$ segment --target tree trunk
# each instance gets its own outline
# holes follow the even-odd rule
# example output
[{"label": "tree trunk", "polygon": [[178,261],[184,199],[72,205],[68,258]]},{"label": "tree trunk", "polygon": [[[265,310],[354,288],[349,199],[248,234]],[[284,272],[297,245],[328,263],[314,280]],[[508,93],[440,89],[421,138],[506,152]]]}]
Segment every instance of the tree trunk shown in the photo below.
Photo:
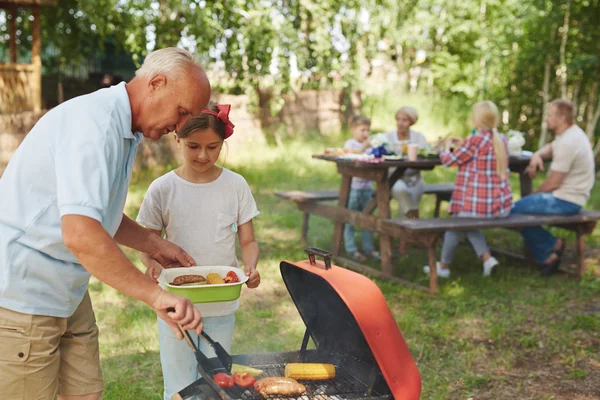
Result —
[{"label": "tree trunk", "polygon": [[572,101],[576,116],[579,115],[579,98],[581,86],[581,84],[583,80],[583,70],[579,69],[576,81],[575,80],[574,85],[572,97]]},{"label": "tree trunk", "polygon": [[[589,139],[591,143],[593,143],[596,126],[600,118],[600,96],[597,96],[598,82],[596,81],[594,85],[595,91],[595,95],[597,99],[595,111],[593,109],[587,113],[592,118],[589,118],[586,128],[586,132]],[[600,140],[598,140],[595,145],[595,150],[594,152],[596,156],[600,154]],[[592,108],[594,104],[593,100],[591,98],[589,107]]]},{"label": "tree trunk", "polygon": [[568,0],[567,7],[564,18],[563,26],[561,30],[561,37],[562,37],[560,49],[560,66],[559,71],[560,81],[561,97],[566,100],[567,96],[567,77],[566,56],[565,56],[567,44],[569,26],[570,16],[570,12],[571,4],[572,0]]},{"label": "tree trunk", "polygon": [[549,90],[550,71],[552,60],[550,55],[547,55],[544,69],[543,94],[543,108],[542,119],[541,132],[539,141],[538,148],[542,148],[546,144],[547,138],[547,126],[546,119],[548,104],[550,96]]},{"label": "tree trunk", "polygon": [[592,86],[589,98],[587,110],[587,116],[586,133],[591,143],[594,138],[595,127],[598,121],[598,113],[600,109],[600,98],[598,95],[598,80],[595,80]]}]

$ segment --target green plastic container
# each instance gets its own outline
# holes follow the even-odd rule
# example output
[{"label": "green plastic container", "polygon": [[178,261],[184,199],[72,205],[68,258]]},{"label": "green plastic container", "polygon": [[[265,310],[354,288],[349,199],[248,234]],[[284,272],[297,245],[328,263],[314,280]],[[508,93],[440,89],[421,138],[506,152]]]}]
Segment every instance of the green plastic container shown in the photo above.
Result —
[{"label": "green plastic container", "polygon": [[[243,270],[239,268],[226,266],[203,266],[201,267],[177,268],[163,270],[158,280],[162,287],[168,292],[188,298],[194,303],[206,303],[232,301],[238,299],[241,293],[242,286],[248,279]],[[241,282],[222,284],[206,284],[190,286],[174,286],[169,284],[178,276],[193,274],[199,274],[205,277],[209,273],[217,273],[224,279],[228,271],[235,271]]]}]

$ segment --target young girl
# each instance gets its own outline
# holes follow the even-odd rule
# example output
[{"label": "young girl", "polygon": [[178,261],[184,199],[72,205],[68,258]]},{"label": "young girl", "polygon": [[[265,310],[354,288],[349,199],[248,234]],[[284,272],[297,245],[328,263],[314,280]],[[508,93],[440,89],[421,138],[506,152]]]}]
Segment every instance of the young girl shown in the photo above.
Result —
[{"label": "young girl", "polygon": [[[440,154],[440,159],[445,166],[459,166],[449,212],[455,217],[487,218],[504,217],[509,214],[512,202],[511,188],[508,179],[508,147],[506,138],[498,133],[496,127],[499,121],[498,109],[494,103],[486,100],[473,105],[472,119],[475,130],[474,134],[463,141],[454,152],[445,151]],[[489,276],[493,268],[498,262],[490,253],[484,236],[481,231],[468,231],[466,235],[478,256],[483,262],[483,276]],[[441,262],[436,263],[437,275],[443,278],[448,278],[450,274],[449,266],[452,261],[461,233],[447,230],[444,237]],[[429,266],[424,266],[424,271],[429,274]]]},{"label": "young girl", "polygon": [[[158,235],[164,233],[166,238],[186,250],[194,259],[198,266],[225,265],[238,266],[235,251],[235,235],[239,238],[245,272],[249,277],[247,284],[249,288],[256,288],[260,282],[260,276],[256,268],[259,252],[254,236],[252,221],[259,213],[249,186],[241,175],[216,165],[225,139],[232,135],[234,126],[228,118],[230,105],[216,105],[212,103],[197,117],[191,118],[175,138],[184,158],[183,165],[152,182],[143,201],[137,220],[142,225]],[[178,340],[166,323],[159,319],[158,324],[160,352],[164,381],[164,396],[165,400],[198,379],[195,356],[184,340]],[[231,344],[235,320],[234,313],[238,307],[238,300],[227,302],[195,304],[203,316],[204,330],[229,352]],[[142,253],[141,258],[150,277],[157,279],[162,267],[147,254]],[[190,332],[197,345],[207,357],[216,357],[211,348],[195,334]]]}]

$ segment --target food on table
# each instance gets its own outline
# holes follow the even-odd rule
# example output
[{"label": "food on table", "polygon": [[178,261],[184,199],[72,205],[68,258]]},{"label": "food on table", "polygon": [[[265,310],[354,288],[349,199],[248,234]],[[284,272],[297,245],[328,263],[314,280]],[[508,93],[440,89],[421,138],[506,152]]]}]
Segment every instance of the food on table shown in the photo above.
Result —
[{"label": "food on table", "polygon": [[233,376],[235,384],[241,387],[252,387],[256,381],[256,379],[251,375],[247,372],[241,372],[243,373],[236,372]]},{"label": "food on table", "polygon": [[208,275],[207,273],[206,280],[207,284],[222,284],[225,282],[224,281],[219,274],[215,273],[209,273]]},{"label": "food on table", "polygon": [[261,375],[263,372],[263,370],[258,369],[234,363],[231,368],[231,372],[234,373],[243,373],[245,372],[255,377]]},{"label": "food on table", "polygon": [[193,275],[184,275],[178,276],[170,283],[173,285],[178,286],[186,284],[193,284],[200,283],[205,281],[205,277],[201,275],[195,275],[191,274]]},{"label": "food on table", "polygon": [[346,154],[351,152],[352,151],[348,149],[338,148],[326,148],[324,152],[325,155],[332,155],[337,156]]},{"label": "food on table", "polygon": [[318,363],[288,363],[285,368],[285,377],[303,380],[323,380],[335,378],[336,373],[334,364]]},{"label": "food on table", "polygon": [[240,280],[237,274],[233,271],[228,271],[230,272],[227,272],[225,279],[224,277],[224,282],[227,283],[235,283],[240,282]]},{"label": "food on table", "polygon": [[256,381],[254,385],[254,389],[265,398],[270,395],[291,396],[295,396],[304,394],[307,388],[296,380],[291,378],[279,377],[268,377]]},{"label": "food on table", "polygon": [[234,377],[224,373],[218,373],[213,376],[213,379],[215,382],[219,387],[228,389],[233,387],[235,383],[234,378]]}]

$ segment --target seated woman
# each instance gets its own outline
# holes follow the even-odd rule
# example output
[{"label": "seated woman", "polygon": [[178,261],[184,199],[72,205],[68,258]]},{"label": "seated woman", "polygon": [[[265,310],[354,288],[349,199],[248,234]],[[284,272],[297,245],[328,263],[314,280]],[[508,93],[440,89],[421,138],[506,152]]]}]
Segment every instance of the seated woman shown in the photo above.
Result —
[{"label": "seated woman", "polygon": [[[460,143],[454,152],[444,151],[440,153],[440,159],[445,166],[459,166],[449,211],[453,217],[476,218],[485,218],[506,217],[511,211],[512,195],[508,177],[508,147],[506,138],[498,133],[496,127],[499,121],[499,114],[496,105],[490,101],[481,101],[473,106],[472,117],[475,133]],[[480,230],[464,232],[483,264],[483,275],[488,277],[498,262],[490,253],[486,240]],[[439,277],[448,278],[450,274],[449,266],[453,259],[455,250],[460,240],[461,232],[447,231],[444,238],[441,261],[436,263],[436,270]],[[431,268],[425,265],[424,270],[428,274]]]},{"label": "seated woman", "polygon": [[[410,218],[419,218],[419,203],[424,190],[424,184],[419,170],[407,169],[402,177],[396,182],[392,188],[392,196],[398,201],[400,208],[400,217],[406,216]],[[418,144],[419,148],[423,148],[427,147],[427,141],[423,134],[409,128],[416,123],[418,119],[418,114],[416,108],[406,106],[400,108],[395,115],[397,129],[386,133],[389,142],[393,148],[401,145],[404,143],[413,143]]]}]

